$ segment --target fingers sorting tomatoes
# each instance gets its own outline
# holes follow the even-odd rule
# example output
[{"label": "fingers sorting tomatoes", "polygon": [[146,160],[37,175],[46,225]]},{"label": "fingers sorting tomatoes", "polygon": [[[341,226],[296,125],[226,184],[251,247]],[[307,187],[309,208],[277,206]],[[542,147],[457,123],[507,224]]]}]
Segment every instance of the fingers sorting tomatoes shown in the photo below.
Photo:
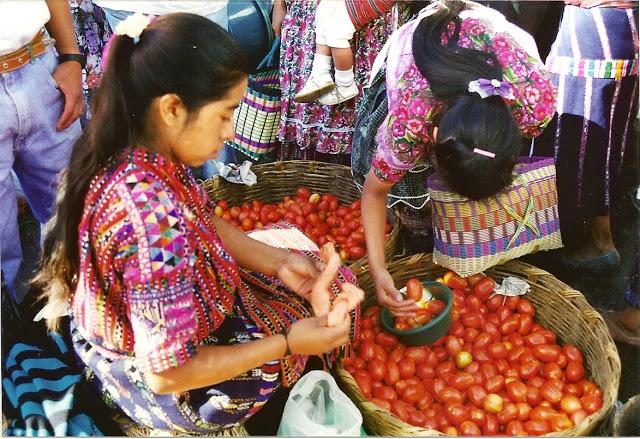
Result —
[{"label": "fingers sorting tomatoes", "polygon": [[[438,430],[444,434],[484,436],[505,435],[512,436],[554,434],[572,427],[603,407],[603,391],[589,379],[582,352],[572,344],[559,345],[553,332],[535,322],[535,306],[528,298],[496,296],[494,279],[481,275],[463,278],[454,274],[445,274],[441,279],[453,292],[452,326],[447,334],[432,344],[423,346],[405,346],[395,337],[383,330],[380,323],[380,309],[376,304],[363,310],[363,329],[352,355],[344,360],[344,367],[354,378],[364,396],[403,421],[416,426]],[[417,278],[407,281],[407,297],[417,302],[423,299],[422,284]]]}]

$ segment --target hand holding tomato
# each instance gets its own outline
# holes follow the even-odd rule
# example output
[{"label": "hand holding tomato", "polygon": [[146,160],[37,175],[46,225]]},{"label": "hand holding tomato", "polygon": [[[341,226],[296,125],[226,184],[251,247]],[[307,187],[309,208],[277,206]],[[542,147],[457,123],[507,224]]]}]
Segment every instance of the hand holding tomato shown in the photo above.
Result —
[{"label": "hand holding tomato", "polygon": [[384,270],[374,275],[376,290],[378,304],[389,309],[392,314],[397,317],[413,317],[418,309],[420,309],[412,299],[403,299],[402,295],[395,287],[394,282],[390,274],[387,270]]}]

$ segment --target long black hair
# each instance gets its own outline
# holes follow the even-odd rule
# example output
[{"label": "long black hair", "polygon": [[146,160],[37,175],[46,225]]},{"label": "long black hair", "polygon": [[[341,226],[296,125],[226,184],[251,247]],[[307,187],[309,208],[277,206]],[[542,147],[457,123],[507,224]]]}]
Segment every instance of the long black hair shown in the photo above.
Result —
[{"label": "long black hair", "polygon": [[[151,136],[145,123],[148,110],[154,98],[173,92],[180,98],[191,115],[206,104],[224,97],[230,89],[246,77],[247,71],[245,60],[238,46],[221,27],[201,16],[190,14],[170,14],[157,19],[144,30],[137,41],[125,35],[114,37],[110,44],[104,74],[92,105],[92,117],[72,151],[70,162],[61,182],[54,216],[47,225],[41,269],[33,282],[55,310],[65,306],[73,289],[79,262],[78,251],[78,226],[91,179],[115,156],[123,149],[136,143],[140,136]],[[56,328],[57,318],[47,321],[51,330]]]},{"label": "long black hair", "polygon": [[[472,199],[480,199],[496,193],[511,182],[511,174],[522,145],[516,123],[508,106],[500,96],[492,96],[482,99],[479,94],[468,92],[469,82],[482,78],[503,80],[501,67],[494,53],[461,47],[457,44],[461,20],[459,14],[466,8],[462,1],[445,1],[437,12],[422,19],[415,31],[412,43],[413,55],[419,70],[428,81],[433,95],[447,104],[447,109],[440,117],[434,150],[438,169],[453,190]],[[472,152],[476,148],[495,154],[494,158]],[[448,32],[449,23],[453,23],[453,32]],[[447,32],[448,41],[443,42],[442,37]]]}]

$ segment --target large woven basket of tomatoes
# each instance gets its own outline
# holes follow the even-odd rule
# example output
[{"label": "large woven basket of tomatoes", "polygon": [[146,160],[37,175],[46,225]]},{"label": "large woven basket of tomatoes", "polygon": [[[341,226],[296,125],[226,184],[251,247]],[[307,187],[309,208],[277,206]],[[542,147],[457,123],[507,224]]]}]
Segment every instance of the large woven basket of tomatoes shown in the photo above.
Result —
[{"label": "large woven basket of tomatoes", "polygon": [[[286,221],[297,226],[320,247],[327,241],[333,241],[342,259],[350,265],[363,260],[366,254],[366,248],[361,218],[360,201],[360,193],[353,181],[350,168],[342,165],[311,161],[284,161],[251,166],[251,170],[257,175],[257,183],[251,186],[230,183],[219,176],[201,183],[211,198],[216,201],[215,214],[246,231],[261,228],[271,223]],[[385,258],[389,258],[395,253],[399,232],[395,218],[390,218],[386,226]]]},{"label": "large woven basket of tomatoes", "polygon": [[[616,400],[620,376],[620,362],[616,348],[601,317],[586,301],[584,296],[545,271],[518,261],[512,261],[491,269],[484,275],[462,278],[434,264],[430,254],[420,254],[392,261],[388,267],[397,287],[404,286],[409,279],[438,280],[451,288],[453,297],[452,324],[447,334],[429,346],[403,346],[396,337],[382,330],[379,319],[380,309],[375,303],[374,284],[369,273],[359,274],[360,286],[368,293],[363,306],[362,331],[351,355],[337,364],[333,372],[340,385],[362,412],[365,428],[369,434],[388,436],[489,436],[498,435],[521,436],[587,436],[607,415]],[[495,283],[513,275],[528,282],[532,289],[523,296],[505,296],[494,293]]]}]

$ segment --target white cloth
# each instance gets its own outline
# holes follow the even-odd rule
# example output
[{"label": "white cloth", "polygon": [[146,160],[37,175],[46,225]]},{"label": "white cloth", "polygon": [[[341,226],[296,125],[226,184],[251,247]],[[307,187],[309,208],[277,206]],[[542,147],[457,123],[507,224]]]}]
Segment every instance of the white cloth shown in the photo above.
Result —
[{"label": "white cloth", "polygon": [[336,48],[350,48],[350,42],[356,30],[347,10],[345,1],[323,0],[317,5],[315,23],[316,39],[316,43]]},{"label": "white cloth", "polygon": [[159,0],[157,1],[147,0],[125,1],[119,0],[94,0],[94,3],[101,7],[116,10],[138,12],[146,14],[159,16],[178,12],[198,14],[205,17],[215,13],[221,10],[227,6],[229,0],[184,1],[182,0]]},{"label": "white cloth", "polygon": [[0,0],[0,56],[8,54],[17,50],[31,41],[42,28],[50,20],[50,14],[46,2],[42,0]]}]

